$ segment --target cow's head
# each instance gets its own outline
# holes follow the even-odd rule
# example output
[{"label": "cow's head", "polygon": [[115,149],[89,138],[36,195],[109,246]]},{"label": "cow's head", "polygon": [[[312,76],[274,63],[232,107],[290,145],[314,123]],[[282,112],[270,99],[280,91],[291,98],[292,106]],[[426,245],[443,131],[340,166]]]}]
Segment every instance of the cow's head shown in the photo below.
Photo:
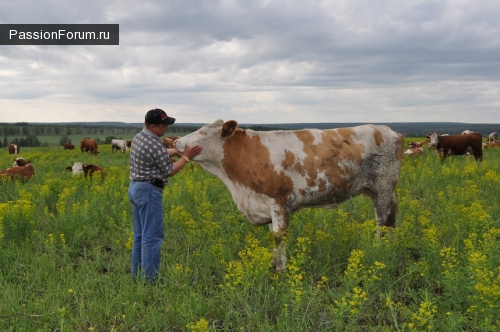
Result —
[{"label": "cow's head", "polygon": [[73,172],[73,175],[78,175],[82,173],[83,173],[83,166],[82,162],[74,162],[74,165],[72,166],[67,167],[66,170],[69,170]]},{"label": "cow's head", "polygon": [[439,142],[439,137],[437,133],[434,132],[430,133],[425,137],[429,139],[429,147],[437,147],[437,146]]},{"label": "cow's head", "polygon": [[20,158],[14,158],[14,161],[13,166],[25,166],[30,163],[30,160],[28,160],[24,158],[18,157]]},{"label": "cow's head", "polygon": [[224,140],[232,136],[237,128],[238,124],[236,121],[232,120],[225,122],[219,119],[213,123],[204,126],[198,130],[175,141],[175,147],[179,152],[183,152],[187,146],[192,147],[198,145],[204,149],[200,154],[192,159],[199,161],[210,159],[213,160],[222,159],[222,147]]}]

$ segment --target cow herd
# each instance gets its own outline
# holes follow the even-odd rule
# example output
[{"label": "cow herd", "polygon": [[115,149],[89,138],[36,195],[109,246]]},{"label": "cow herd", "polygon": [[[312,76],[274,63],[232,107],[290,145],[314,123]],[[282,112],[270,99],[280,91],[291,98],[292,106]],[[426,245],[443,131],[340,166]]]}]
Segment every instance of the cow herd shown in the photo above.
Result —
[{"label": "cow herd", "polygon": [[[14,159],[14,163],[11,167],[0,172],[0,181],[6,179],[30,180],[35,174],[33,166],[30,161],[19,157]],[[65,170],[70,171],[75,176],[92,177],[95,172],[100,173],[102,178],[104,178],[107,172],[101,166],[93,164],[85,164],[81,162],[75,162],[72,166],[68,166]],[[99,154],[98,148],[98,144],[95,140],[88,138],[83,138],[80,143],[80,148],[81,152],[88,152],[93,155]],[[111,144],[112,154],[116,150],[125,153],[131,147],[132,141],[128,140],[112,139]],[[9,154],[19,155],[21,149],[15,144],[9,144],[7,148]],[[174,140],[179,137],[170,137],[168,138],[163,138],[162,141],[166,148],[172,148]],[[75,150],[75,145],[67,143],[63,145],[63,150]],[[193,170],[193,163],[191,166]]]},{"label": "cow herd", "polygon": [[500,147],[500,142],[497,142],[498,136],[496,132],[489,134],[486,142],[482,143],[482,137],[479,133],[468,130],[464,130],[460,135],[450,135],[446,134],[440,135],[434,132],[429,133],[426,137],[427,139],[421,142],[408,142],[408,148],[403,154],[410,156],[417,156],[422,155],[425,144],[428,143],[429,149],[435,149],[437,154],[444,159],[445,158],[452,155],[473,155],[476,161],[482,161],[483,153],[483,149],[494,147]]},{"label": "cow herd", "polygon": [[[21,157],[14,158],[14,164],[10,168],[0,171],[0,181],[7,179],[14,180],[29,180],[35,175],[35,171],[31,161]],[[73,166],[66,167],[66,170],[72,171],[73,175],[79,176],[83,174],[86,178],[87,176],[91,177],[95,172],[99,172],[104,179],[105,174],[105,170],[100,166],[93,164],[84,164],[80,162],[75,162]],[[89,152],[92,154],[96,155],[100,152],[97,151],[98,145],[96,141],[91,139],[86,138],[81,141],[80,146],[81,152]],[[14,144],[8,144],[8,153],[18,155],[20,151],[19,147]],[[74,150],[76,146],[68,143],[63,146],[63,150]]]}]

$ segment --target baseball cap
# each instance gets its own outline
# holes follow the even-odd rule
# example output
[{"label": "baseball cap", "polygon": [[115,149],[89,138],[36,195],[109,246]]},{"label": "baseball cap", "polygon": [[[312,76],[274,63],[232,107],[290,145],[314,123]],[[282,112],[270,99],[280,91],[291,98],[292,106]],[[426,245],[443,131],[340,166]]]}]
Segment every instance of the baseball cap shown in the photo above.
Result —
[{"label": "baseball cap", "polygon": [[149,111],[147,113],[145,117],[145,121],[150,124],[162,124],[171,125],[175,122],[175,118],[169,117],[167,115],[163,110],[157,108]]}]

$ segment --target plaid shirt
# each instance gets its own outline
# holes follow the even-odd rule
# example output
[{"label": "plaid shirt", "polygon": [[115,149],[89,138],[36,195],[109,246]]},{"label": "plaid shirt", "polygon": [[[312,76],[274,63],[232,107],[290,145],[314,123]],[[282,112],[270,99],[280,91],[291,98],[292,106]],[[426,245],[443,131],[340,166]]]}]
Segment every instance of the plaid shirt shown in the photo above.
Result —
[{"label": "plaid shirt", "polygon": [[145,128],[133,138],[130,155],[130,180],[145,180],[158,179],[164,181],[165,185],[168,183],[168,175],[172,170],[174,166],[160,137]]}]

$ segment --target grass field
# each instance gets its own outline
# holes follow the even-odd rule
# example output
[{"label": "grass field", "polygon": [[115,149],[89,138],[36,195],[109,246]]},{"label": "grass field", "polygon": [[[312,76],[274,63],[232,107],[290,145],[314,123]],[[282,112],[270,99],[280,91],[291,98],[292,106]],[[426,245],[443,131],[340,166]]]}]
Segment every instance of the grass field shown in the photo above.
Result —
[{"label": "grass field", "polygon": [[[405,159],[397,192],[399,204],[396,229],[392,239],[376,237],[373,205],[369,199],[360,195],[334,210],[305,209],[293,215],[287,237],[288,268],[286,273],[277,273],[270,267],[274,242],[267,227],[252,227],[237,210],[229,192],[219,180],[198,167],[187,167],[174,177],[164,191],[165,233],[161,262],[161,283],[151,285],[133,281],[130,275],[132,216],[127,194],[128,180],[128,154],[112,153],[109,145],[100,145],[98,157],[57,147],[23,148],[21,156],[30,159],[37,174],[30,182],[0,182],[0,331],[499,331],[500,325],[500,150],[485,150],[483,163],[457,156],[441,162],[433,152],[426,150],[423,156]],[[64,169],[76,161],[99,164],[107,170],[105,179],[74,178]],[[4,149],[0,155],[0,169],[11,167],[13,158]]]}]

